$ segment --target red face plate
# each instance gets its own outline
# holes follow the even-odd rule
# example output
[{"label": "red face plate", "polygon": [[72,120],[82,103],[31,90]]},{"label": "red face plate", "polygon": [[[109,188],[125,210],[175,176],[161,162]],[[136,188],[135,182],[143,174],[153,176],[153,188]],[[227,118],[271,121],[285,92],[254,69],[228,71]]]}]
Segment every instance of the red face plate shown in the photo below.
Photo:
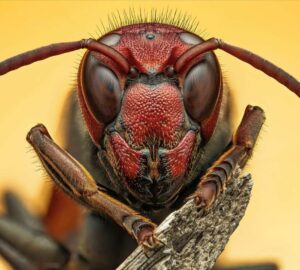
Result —
[{"label": "red face plate", "polygon": [[146,145],[149,146],[156,143],[166,148],[171,148],[177,145],[182,136],[182,130],[181,130],[184,118],[184,108],[180,92],[175,86],[168,83],[162,83],[154,85],[148,85],[140,83],[136,83],[128,88],[124,96],[122,107],[120,114],[122,118],[125,129],[131,145],[137,148],[140,148]]}]

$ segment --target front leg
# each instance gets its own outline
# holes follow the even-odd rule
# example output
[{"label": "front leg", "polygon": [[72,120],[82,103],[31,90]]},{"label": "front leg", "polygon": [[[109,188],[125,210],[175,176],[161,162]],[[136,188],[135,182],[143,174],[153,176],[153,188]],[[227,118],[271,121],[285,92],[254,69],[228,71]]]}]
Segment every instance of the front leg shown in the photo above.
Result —
[{"label": "front leg", "polygon": [[33,147],[47,172],[56,184],[67,194],[77,201],[94,210],[105,214],[112,218],[115,222],[125,229],[145,248],[152,248],[157,244],[157,240],[154,235],[156,225],[126,205],[120,202],[107,194],[105,189],[98,186],[93,178],[83,166],[69,154],[55,143],[51,138],[47,130],[43,125],[39,124],[31,129],[27,136],[27,140]]},{"label": "front leg", "polygon": [[264,113],[262,109],[256,106],[252,106],[248,105],[246,109],[242,120],[234,136],[233,135],[232,145],[207,171],[201,178],[196,190],[191,196],[197,205],[209,208],[226,186],[227,182],[231,179],[233,173],[237,167],[243,168],[251,155],[260,130],[265,120]]}]

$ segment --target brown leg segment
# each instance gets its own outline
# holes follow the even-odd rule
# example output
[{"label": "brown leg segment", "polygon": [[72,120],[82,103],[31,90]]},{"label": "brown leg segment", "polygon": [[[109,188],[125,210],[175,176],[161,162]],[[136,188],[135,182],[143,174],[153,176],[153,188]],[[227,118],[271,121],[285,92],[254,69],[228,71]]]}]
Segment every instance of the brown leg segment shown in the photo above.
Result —
[{"label": "brown leg segment", "polygon": [[251,156],[254,146],[261,128],[265,120],[264,113],[262,109],[256,106],[252,106],[248,105],[246,109],[242,120],[233,138],[232,144],[231,148],[226,151],[207,171],[201,178],[196,190],[191,196],[197,205],[209,208],[218,196],[224,189],[227,183],[231,178],[232,174],[238,166],[242,168],[244,167],[247,161]]},{"label": "brown leg segment", "polygon": [[29,212],[23,204],[14,193],[6,192],[4,199],[4,206],[6,210],[6,213],[0,216],[0,255],[9,262],[13,269],[20,270],[57,269],[64,269],[70,258],[70,252],[62,245],[46,234],[43,227],[38,218],[30,214]]},{"label": "brown leg segment", "polygon": [[31,129],[27,136],[27,140],[33,147],[46,170],[56,184],[67,194],[77,201],[94,210],[105,214],[112,218],[115,222],[125,229],[145,248],[152,248],[157,244],[157,240],[154,235],[155,224],[148,219],[142,216],[126,205],[120,202],[106,193],[104,188],[98,186],[93,178],[83,166],[69,154],[53,142],[47,130],[43,125],[39,124]]}]

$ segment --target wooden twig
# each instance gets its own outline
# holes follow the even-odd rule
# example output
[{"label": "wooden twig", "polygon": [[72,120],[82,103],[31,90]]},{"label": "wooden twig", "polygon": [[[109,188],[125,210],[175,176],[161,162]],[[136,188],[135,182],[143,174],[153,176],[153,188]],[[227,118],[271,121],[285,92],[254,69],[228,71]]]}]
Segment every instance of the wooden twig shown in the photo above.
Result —
[{"label": "wooden twig", "polygon": [[178,210],[169,215],[160,225],[156,231],[158,238],[164,243],[155,250],[145,253],[139,246],[116,270],[130,270],[137,269],[142,270],[157,269],[161,270],[166,269],[188,269],[207,270],[213,267],[217,259],[225,247],[231,235],[237,227],[240,221],[244,215],[249,201],[252,188],[252,180],[249,174],[239,178],[239,172],[237,172],[225,191],[221,194],[211,209],[207,210],[201,209],[197,209],[192,201],[187,202]]}]

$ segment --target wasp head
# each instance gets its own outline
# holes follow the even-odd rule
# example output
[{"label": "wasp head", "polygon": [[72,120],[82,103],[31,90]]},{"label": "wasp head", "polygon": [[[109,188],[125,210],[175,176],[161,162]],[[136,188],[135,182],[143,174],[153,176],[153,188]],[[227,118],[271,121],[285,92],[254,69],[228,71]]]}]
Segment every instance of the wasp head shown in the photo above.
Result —
[{"label": "wasp head", "polygon": [[210,115],[215,105],[219,90],[220,83],[218,66],[212,53],[198,63],[199,59],[195,59],[181,74],[176,74],[171,68],[179,57],[192,46],[203,41],[200,37],[174,26],[155,23],[144,23],[119,28],[102,37],[99,41],[112,47],[126,58],[131,68],[129,74],[124,74],[112,59],[95,52],[89,52],[84,56],[81,66],[79,76],[80,87],[79,94],[81,105],[90,133],[106,160],[108,174],[115,175],[111,179],[114,185],[139,201],[151,205],[164,205],[176,198],[179,192],[191,179],[195,172],[194,164],[198,155],[201,138],[199,121]]}]

